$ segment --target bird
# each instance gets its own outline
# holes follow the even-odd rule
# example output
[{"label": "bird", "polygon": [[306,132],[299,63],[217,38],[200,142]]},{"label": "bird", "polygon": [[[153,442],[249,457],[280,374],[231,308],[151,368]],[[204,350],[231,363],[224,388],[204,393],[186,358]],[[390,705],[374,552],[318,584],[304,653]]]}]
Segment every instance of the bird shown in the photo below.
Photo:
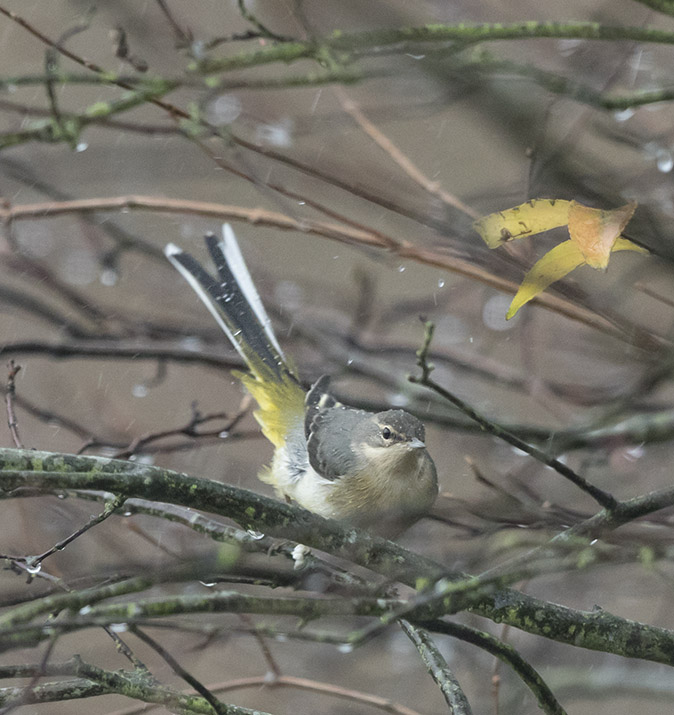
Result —
[{"label": "bird", "polygon": [[387,538],[394,538],[430,511],[438,492],[436,467],[426,447],[424,426],[418,418],[401,409],[390,409],[374,413],[342,404],[331,394],[329,377],[323,374],[306,392],[291,361],[284,355],[230,225],[224,223],[221,242],[212,232],[203,237],[217,274],[212,275],[191,255],[172,243],[165,245],[165,255],[207,307],[247,366],[247,372],[234,372],[257,403],[258,408],[254,414],[264,435],[275,447],[272,462],[257,475],[262,481],[273,486],[277,495],[314,513]]}]

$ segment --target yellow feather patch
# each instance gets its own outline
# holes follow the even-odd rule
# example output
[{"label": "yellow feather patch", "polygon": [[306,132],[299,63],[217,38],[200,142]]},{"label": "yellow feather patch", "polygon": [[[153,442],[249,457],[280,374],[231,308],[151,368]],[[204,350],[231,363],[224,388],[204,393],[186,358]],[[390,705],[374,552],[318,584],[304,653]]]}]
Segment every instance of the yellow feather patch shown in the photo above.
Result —
[{"label": "yellow feather patch", "polygon": [[289,429],[301,423],[304,417],[304,402],[305,396],[303,388],[289,376],[279,378],[267,369],[257,368],[254,374],[234,373],[241,381],[259,405],[259,409],[255,411],[254,416],[261,426],[263,434],[277,448],[284,446]]}]

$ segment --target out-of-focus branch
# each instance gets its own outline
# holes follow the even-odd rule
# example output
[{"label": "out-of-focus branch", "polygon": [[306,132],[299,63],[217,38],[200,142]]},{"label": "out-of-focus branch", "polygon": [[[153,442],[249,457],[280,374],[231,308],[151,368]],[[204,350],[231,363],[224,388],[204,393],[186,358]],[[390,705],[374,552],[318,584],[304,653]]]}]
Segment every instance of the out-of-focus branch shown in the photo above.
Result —
[{"label": "out-of-focus branch", "polygon": [[95,359],[163,360],[168,359],[180,363],[196,363],[220,369],[225,368],[239,368],[243,365],[238,358],[232,357],[231,359],[221,355],[182,348],[174,343],[169,346],[140,344],[132,340],[116,342],[112,340],[95,340],[83,342],[59,343],[54,344],[38,341],[31,341],[0,344],[0,354],[13,355],[44,355],[55,358],[85,357]]},{"label": "out-of-focus branch", "polygon": [[656,10],[665,14],[674,16],[674,2],[671,0],[635,0],[638,2],[646,6]]},{"label": "out-of-focus branch", "polygon": [[[330,36],[313,41],[295,41],[279,43],[250,53],[242,53],[221,58],[207,58],[193,62],[189,69],[205,74],[211,74],[279,62],[291,62],[307,58],[320,58],[322,53],[351,53],[355,55],[381,54],[384,49],[391,48],[394,53],[410,53],[412,47],[427,46],[433,43],[454,43],[462,47],[481,42],[543,38],[601,40],[630,40],[648,43],[674,44],[674,33],[666,30],[628,26],[608,26],[598,23],[580,22],[560,23],[528,21],[516,23],[497,23],[444,25],[435,24],[416,27],[381,29],[352,33],[339,31]],[[457,47],[450,45],[445,48],[448,54],[456,53]]]},{"label": "out-of-focus branch", "polygon": [[[473,279],[507,293],[515,293],[519,287],[516,282],[508,280],[458,257],[449,255],[443,251],[420,247],[406,240],[385,240],[376,233],[352,227],[304,218],[298,219],[276,212],[189,200],[167,199],[145,196],[122,196],[116,197],[43,203],[0,208],[0,221],[8,222],[76,213],[87,213],[105,211],[145,210],[169,213],[184,213],[209,217],[220,220],[242,221],[253,225],[266,226],[320,236],[351,245],[382,249],[392,252],[401,258],[444,269]],[[532,301],[603,332],[624,339],[623,331],[595,313],[549,293],[541,293]]]},{"label": "out-of-focus branch", "polygon": [[[168,437],[184,436],[196,439],[207,437],[217,437],[225,433],[231,432],[238,424],[246,413],[250,402],[249,396],[243,400],[238,411],[232,415],[221,413],[202,415],[194,408],[192,417],[187,424],[177,428],[163,430],[138,437],[131,442],[128,446],[116,452],[114,457],[118,459],[125,459],[146,449],[148,445]],[[196,428],[217,420],[225,422],[214,429],[204,431]]]},{"label": "out-of-focus branch", "polygon": [[438,183],[430,180],[403,152],[368,119],[360,108],[346,93],[342,88],[336,86],[333,90],[340,102],[344,111],[350,115],[367,135],[414,181],[421,186],[430,194],[474,219],[480,217],[477,212],[459,199],[443,189]]}]

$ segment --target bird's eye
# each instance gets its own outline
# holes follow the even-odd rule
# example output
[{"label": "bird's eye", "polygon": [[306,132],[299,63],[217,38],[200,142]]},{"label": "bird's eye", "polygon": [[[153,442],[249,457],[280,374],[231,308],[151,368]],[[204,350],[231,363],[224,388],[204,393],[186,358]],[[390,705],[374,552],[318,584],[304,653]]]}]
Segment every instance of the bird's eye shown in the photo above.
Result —
[{"label": "bird's eye", "polygon": [[382,431],[382,437],[386,440],[390,439],[392,435],[391,431],[388,427],[384,427]]}]

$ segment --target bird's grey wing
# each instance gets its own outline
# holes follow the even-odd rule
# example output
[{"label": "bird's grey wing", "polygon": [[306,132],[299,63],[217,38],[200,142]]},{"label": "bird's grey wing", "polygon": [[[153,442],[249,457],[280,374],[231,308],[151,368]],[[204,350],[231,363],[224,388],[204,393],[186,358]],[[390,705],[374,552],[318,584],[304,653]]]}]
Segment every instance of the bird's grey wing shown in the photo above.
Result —
[{"label": "bird's grey wing", "polygon": [[330,377],[327,375],[322,375],[310,388],[305,397],[305,418],[304,422],[305,436],[308,439],[312,422],[319,412],[337,406],[342,406],[329,392]]},{"label": "bird's grey wing", "polygon": [[327,479],[334,480],[357,469],[357,458],[352,445],[354,433],[362,422],[371,416],[364,411],[346,407],[337,401],[327,390],[329,378],[323,375],[312,387],[306,396],[305,432],[308,456],[311,466],[318,474]]}]

